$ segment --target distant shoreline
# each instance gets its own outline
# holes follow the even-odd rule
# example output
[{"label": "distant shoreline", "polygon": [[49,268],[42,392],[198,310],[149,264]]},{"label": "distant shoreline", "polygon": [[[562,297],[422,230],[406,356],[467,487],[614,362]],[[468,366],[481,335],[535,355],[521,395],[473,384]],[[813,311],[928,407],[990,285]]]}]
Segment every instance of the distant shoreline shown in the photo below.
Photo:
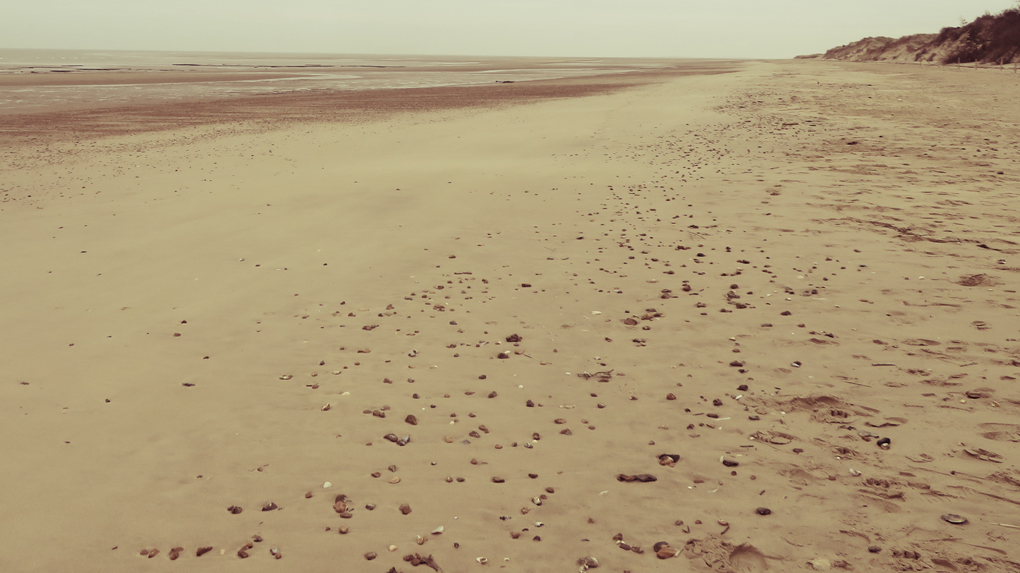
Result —
[{"label": "distant shoreline", "polygon": [[355,118],[413,111],[499,105],[557,97],[572,97],[608,92],[666,77],[724,73],[738,70],[742,65],[734,61],[679,60],[637,61],[596,67],[578,59],[571,68],[560,58],[551,70],[551,59],[503,60],[494,63],[463,62],[452,71],[436,62],[423,61],[396,69],[367,68],[356,73],[336,67],[298,74],[293,66],[277,73],[242,71],[185,71],[155,67],[125,71],[42,74],[0,74],[0,130],[9,138],[32,138],[59,139],[68,135],[89,137],[161,130],[190,126],[255,121],[262,125],[312,121],[349,121]]}]

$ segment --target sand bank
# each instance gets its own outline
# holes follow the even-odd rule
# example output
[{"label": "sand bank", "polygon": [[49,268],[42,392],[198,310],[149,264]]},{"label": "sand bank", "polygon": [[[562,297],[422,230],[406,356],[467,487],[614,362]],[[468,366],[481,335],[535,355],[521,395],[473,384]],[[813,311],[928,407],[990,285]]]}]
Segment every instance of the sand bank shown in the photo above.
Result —
[{"label": "sand bank", "polygon": [[[650,78],[609,87],[512,84],[514,90],[561,90],[534,97],[427,98],[314,118],[330,105],[311,101],[283,120],[252,106],[194,113],[203,121],[138,122],[157,110],[105,115],[76,134],[50,115],[12,125],[0,183],[0,327],[3,540],[2,570],[188,571],[413,571],[405,555],[431,556],[442,571],[570,571],[589,555],[606,571],[788,571],[832,566],[858,570],[1017,570],[1020,434],[1017,201],[1020,91],[1008,75],[813,62],[749,63],[737,73]],[[652,547],[663,540],[681,553],[661,561]]]}]

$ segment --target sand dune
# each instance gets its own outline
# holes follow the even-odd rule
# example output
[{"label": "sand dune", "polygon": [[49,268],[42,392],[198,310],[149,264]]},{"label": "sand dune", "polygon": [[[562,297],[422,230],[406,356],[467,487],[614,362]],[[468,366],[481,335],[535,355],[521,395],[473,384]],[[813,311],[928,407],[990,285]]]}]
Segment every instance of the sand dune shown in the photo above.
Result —
[{"label": "sand dune", "polygon": [[117,124],[109,112],[76,136],[51,115],[11,122],[0,185],[0,326],[3,540],[0,568],[7,571],[479,571],[575,571],[590,557],[605,571],[1016,570],[1020,567],[1020,394],[1020,315],[1017,286],[1020,91],[1012,74],[802,61],[745,64],[732,74],[656,73],[599,87],[568,81],[528,97],[433,98],[428,105],[356,109],[315,120],[308,111],[274,122],[269,112],[221,108],[221,121]]}]

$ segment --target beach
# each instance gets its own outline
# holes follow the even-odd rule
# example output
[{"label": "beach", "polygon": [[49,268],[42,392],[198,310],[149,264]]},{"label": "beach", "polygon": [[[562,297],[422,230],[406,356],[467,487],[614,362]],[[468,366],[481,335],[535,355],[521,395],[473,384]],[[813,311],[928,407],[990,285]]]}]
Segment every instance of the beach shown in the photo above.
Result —
[{"label": "beach", "polygon": [[327,90],[162,101],[158,92],[127,105],[53,105],[0,116],[0,296],[0,433],[3,437],[0,569],[7,571],[539,571],[759,571],[1020,571],[1020,296],[1020,80],[1011,72],[812,60],[704,63],[499,83],[335,92]]}]

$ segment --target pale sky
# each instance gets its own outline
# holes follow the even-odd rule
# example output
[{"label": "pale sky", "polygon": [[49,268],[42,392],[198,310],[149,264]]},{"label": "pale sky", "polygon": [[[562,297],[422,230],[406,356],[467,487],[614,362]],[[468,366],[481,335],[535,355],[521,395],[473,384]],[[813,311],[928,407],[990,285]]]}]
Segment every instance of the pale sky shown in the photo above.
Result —
[{"label": "pale sky", "polygon": [[868,36],[891,36],[938,31],[942,26],[959,26],[961,18],[970,20],[988,11],[995,13],[1018,4],[1013,0],[417,0],[1,0],[0,5],[0,48],[94,49],[397,54],[640,57],[736,58],[783,58],[818,52]]}]

